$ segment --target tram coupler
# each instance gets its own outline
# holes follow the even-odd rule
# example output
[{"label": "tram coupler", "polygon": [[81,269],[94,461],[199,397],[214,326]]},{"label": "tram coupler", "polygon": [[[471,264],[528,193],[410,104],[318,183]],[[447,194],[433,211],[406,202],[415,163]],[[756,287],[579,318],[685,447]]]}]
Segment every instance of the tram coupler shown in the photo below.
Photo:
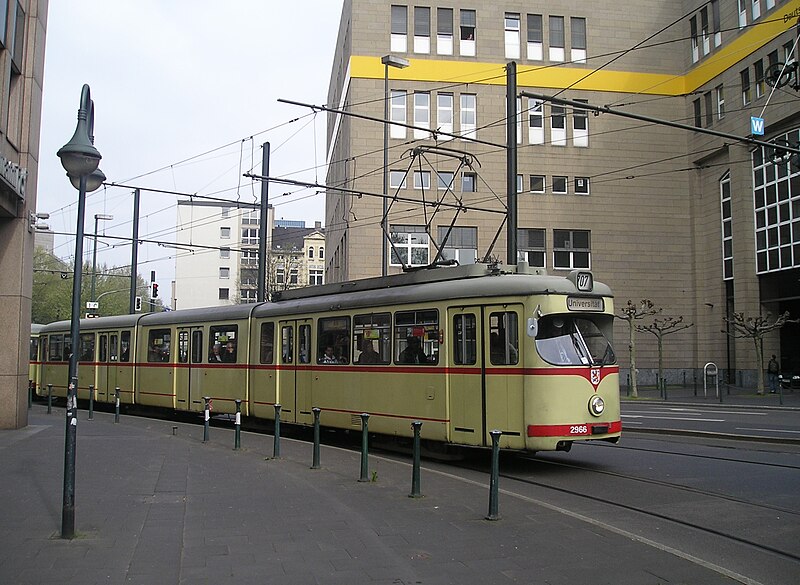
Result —
[{"label": "tram coupler", "polygon": [[279,403],[274,405],[275,412],[274,431],[274,435],[273,458],[275,459],[280,458],[280,415],[282,406]]},{"label": "tram coupler", "polygon": [[499,440],[503,432],[497,429],[490,431],[492,442],[492,455],[490,480],[489,501],[489,510],[488,514],[485,518],[486,520],[495,521],[500,519],[499,512],[499,457],[500,453],[499,446]]},{"label": "tram coupler", "polygon": [[203,443],[207,443],[209,440],[210,418],[210,404],[211,398],[207,396],[203,396],[204,404],[204,424]]},{"label": "tram coupler", "polygon": [[358,482],[366,482],[370,481],[368,475],[368,420],[370,415],[367,413],[363,413],[360,415],[362,423],[362,437],[361,460],[361,474]]},{"label": "tram coupler", "polygon": [[239,450],[241,447],[241,407],[242,399],[236,399],[235,402],[236,407],[235,420],[234,450]]},{"label": "tram coupler", "polygon": [[320,417],[321,409],[318,407],[313,407],[312,411],[314,419],[313,444],[312,464],[311,469],[320,469]]},{"label": "tram coupler", "polygon": [[411,425],[414,434],[413,441],[413,455],[412,478],[412,487],[409,497],[414,498],[418,498],[423,497],[420,492],[420,431],[423,423],[420,421],[414,421]]}]

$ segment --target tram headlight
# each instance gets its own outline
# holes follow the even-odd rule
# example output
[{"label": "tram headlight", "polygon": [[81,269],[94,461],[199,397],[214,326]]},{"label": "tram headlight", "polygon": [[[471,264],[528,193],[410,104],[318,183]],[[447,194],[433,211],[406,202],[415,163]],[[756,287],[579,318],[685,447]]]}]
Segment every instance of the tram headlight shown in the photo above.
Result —
[{"label": "tram headlight", "polygon": [[603,413],[605,406],[604,400],[598,395],[594,395],[589,402],[589,409],[590,413],[594,416],[599,416]]}]

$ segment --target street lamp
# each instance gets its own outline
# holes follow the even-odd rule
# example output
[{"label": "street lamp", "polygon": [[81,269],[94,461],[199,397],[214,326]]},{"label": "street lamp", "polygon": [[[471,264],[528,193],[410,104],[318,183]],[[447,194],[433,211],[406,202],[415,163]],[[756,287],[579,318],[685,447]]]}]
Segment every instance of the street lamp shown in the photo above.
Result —
[{"label": "street lamp", "polygon": [[[113,215],[103,214],[94,214],[95,224],[93,242],[92,276],[91,277],[91,290],[90,299],[92,302],[96,301],[95,295],[96,275],[96,261],[97,243],[98,221],[103,220],[108,221],[113,219]],[[97,169],[95,173],[99,172],[101,175],[103,173]],[[88,184],[87,185],[87,190],[91,190]]]},{"label": "street lamp", "polygon": [[389,86],[388,81],[389,67],[402,69],[410,65],[409,60],[392,55],[386,55],[381,58],[381,62],[384,66],[384,109],[383,148],[383,213],[381,222],[383,230],[382,239],[382,276],[386,276],[388,272],[387,219],[388,201],[388,137],[389,115]]},{"label": "street lamp", "polygon": [[93,176],[90,185],[88,180],[97,170],[101,155],[93,144],[93,127],[94,115],[89,86],[83,85],[76,129],[72,139],[57,152],[62,164],[74,186],[77,178],[78,198],[78,209],[73,278],[71,325],[71,353],[69,359],[65,451],[63,503],[61,538],[74,538],[74,499],[75,461],[77,414],[77,381],[80,321],[80,300],[83,250],[85,203],[86,193],[89,186],[99,187],[102,181],[97,182],[98,174]]}]

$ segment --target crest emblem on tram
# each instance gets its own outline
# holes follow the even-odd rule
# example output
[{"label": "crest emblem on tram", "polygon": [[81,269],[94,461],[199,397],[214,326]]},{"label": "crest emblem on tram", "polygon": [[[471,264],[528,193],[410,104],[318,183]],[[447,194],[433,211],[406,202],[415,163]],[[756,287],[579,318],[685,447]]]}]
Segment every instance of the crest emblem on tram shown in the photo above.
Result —
[{"label": "crest emblem on tram", "polygon": [[599,384],[601,380],[601,372],[599,368],[592,368],[590,371],[590,382],[596,389]]}]

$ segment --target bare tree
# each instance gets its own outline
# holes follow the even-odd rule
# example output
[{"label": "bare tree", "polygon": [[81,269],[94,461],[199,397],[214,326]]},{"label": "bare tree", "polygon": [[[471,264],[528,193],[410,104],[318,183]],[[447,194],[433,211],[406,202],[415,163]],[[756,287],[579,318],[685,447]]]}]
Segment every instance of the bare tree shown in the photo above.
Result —
[{"label": "bare tree", "polygon": [[653,302],[649,299],[642,299],[637,305],[630,300],[628,300],[626,305],[620,309],[620,313],[614,316],[625,321],[629,324],[629,346],[630,364],[631,394],[634,398],[638,397],[638,392],[636,374],[635,339],[635,332],[637,328],[635,321],[650,315],[655,315],[663,309],[656,308]]},{"label": "bare tree", "polygon": [[661,318],[654,318],[653,323],[648,325],[635,325],[637,330],[653,334],[657,338],[658,348],[658,383],[664,380],[663,369],[663,340],[664,336],[692,327],[694,323],[683,323],[683,316],[677,317],[668,316]]},{"label": "bare tree", "polygon": [[729,330],[722,332],[734,338],[749,338],[753,341],[756,353],[757,365],[757,394],[764,394],[764,371],[763,340],[765,335],[780,328],[787,323],[796,323],[800,321],[796,319],[790,321],[788,310],[772,320],[769,311],[764,316],[748,317],[743,313],[734,312],[732,319],[722,318],[729,326]]}]

